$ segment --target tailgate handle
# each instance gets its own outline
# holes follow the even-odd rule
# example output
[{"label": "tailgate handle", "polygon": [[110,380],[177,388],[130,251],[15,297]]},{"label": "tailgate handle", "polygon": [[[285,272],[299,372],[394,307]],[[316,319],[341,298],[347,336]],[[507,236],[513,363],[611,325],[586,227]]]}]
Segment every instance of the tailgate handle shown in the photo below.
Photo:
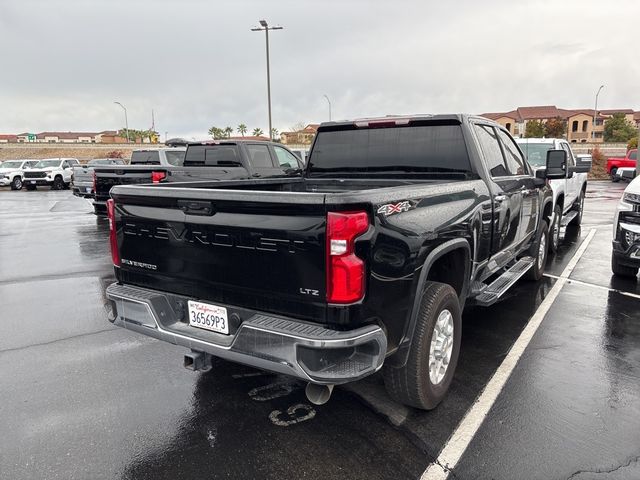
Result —
[{"label": "tailgate handle", "polygon": [[182,200],[178,200],[177,205],[184,213],[194,215],[209,216],[215,213],[213,205],[210,201],[183,200]]}]

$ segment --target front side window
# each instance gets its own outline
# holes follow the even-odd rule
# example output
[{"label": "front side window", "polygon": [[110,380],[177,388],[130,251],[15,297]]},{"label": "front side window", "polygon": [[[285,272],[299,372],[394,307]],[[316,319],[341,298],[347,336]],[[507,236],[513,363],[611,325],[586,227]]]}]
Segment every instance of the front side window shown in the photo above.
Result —
[{"label": "front side window", "polygon": [[498,129],[498,135],[503,145],[508,172],[512,175],[524,175],[528,174],[524,160],[517,146],[511,137],[510,137],[504,132]]},{"label": "front side window", "polygon": [[497,136],[493,127],[485,125],[474,125],[475,129],[489,172],[492,177],[500,177],[508,175],[504,160]]},{"label": "front side window", "polygon": [[280,167],[285,168],[298,168],[298,161],[296,157],[291,153],[282,147],[274,146],[274,148],[278,161]]}]

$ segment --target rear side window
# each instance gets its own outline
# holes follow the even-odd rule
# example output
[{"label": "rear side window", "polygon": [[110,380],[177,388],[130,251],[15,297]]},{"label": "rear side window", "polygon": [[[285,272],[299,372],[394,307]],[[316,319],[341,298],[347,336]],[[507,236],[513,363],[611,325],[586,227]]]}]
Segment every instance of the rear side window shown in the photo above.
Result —
[{"label": "rear side window", "polygon": [[254,168],[272,168],[273,166],[268,147],[265,145],[258,145],[248,144],[246,147],[249,154],[249,158],[251,163]]},{"label": "rear side window", "polygon": [[508,175],[501,149],[494,128],[486,125],[474,125],[478,138],[489,172],[492,177],[500,177]]},{"label": "rear side window", "polygon": [[629,154],[629,159],[632,160],[636,160],[637,158],[637,151],[634,151]]},{"label": "rear side window", "polygon": [[137,164],[156,165],[160,164],[159,152],[155,151],[133,151],[131,159],[131,165]]},{"label": "rear side window", "polygon": [[514,141],[505,133],[501,130],[497,130],[498,134],[503,146],[508,171],[510,175],[526,175],[528,172],[524,164],[524,159],[521,154]]},{"label": "rear side window", "polygon": [[185,151],[166,151],[165,154],[167,161],[170,165],[177,166],[181,166],[184,162],[185,155]]},{"label": "rear side window", "polygon": [[418,126],[400,126],[377,128],[351,128],[340,130],[321,130],[318,134],[309,160],[311,173],[339,172],[395,174],[409,176],[419,173],[439,174],[468,173],[472,172],[466,146],[460,124],[430,124]]},{"label": "rear side window", "polygon": [[187,149],[184,161],[184,166],[200,166],[227,167],[242,166],[242,164],[237,145],[233,144],[224,144],[220,145],[212,144],[210,145],[190,145]]}]

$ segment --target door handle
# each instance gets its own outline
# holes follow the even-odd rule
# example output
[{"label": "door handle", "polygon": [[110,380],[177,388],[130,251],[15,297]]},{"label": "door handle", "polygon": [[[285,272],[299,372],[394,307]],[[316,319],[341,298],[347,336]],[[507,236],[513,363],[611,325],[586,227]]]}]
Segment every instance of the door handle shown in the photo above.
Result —
[{"label": "door handle", "polygon": [[495,201],[500,202],[507,200],[507,196],[505,195],[498,195],[494,197],[494,199]]}]

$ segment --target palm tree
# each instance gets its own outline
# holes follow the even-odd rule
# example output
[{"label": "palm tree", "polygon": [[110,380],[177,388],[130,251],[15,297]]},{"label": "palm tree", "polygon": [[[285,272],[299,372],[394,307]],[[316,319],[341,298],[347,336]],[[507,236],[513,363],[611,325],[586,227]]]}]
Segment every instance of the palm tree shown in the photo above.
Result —
[{"label": "palm tree", "polygon": [[271,131],[271,138],[277,140],[279,137],[279,133],[278,129],[274,128],[272,128]]},{"label": "palm tree", "polygon": [[255,128],[252,133],[253,136],[262,136],[264,134],[263,130],[259,128]]},{"label": "palm tree", "polygon": [[223,138],[224,134],[224,131],[217,127],[213,126],[208,130],[208,134],[212,136],[213,139],[218,139]]},{"label": "palm tree", "polygon": [[248,130],[246,125],[242,123],[238,125],[237,129],[238,133],[239,133],[244,137],[246,132]]},{"label": "palm tree", "polygon": [[224,128],[224,133],[227,138],[229,138],[233,132],[234,131],[232,127],[228,126]]}]

